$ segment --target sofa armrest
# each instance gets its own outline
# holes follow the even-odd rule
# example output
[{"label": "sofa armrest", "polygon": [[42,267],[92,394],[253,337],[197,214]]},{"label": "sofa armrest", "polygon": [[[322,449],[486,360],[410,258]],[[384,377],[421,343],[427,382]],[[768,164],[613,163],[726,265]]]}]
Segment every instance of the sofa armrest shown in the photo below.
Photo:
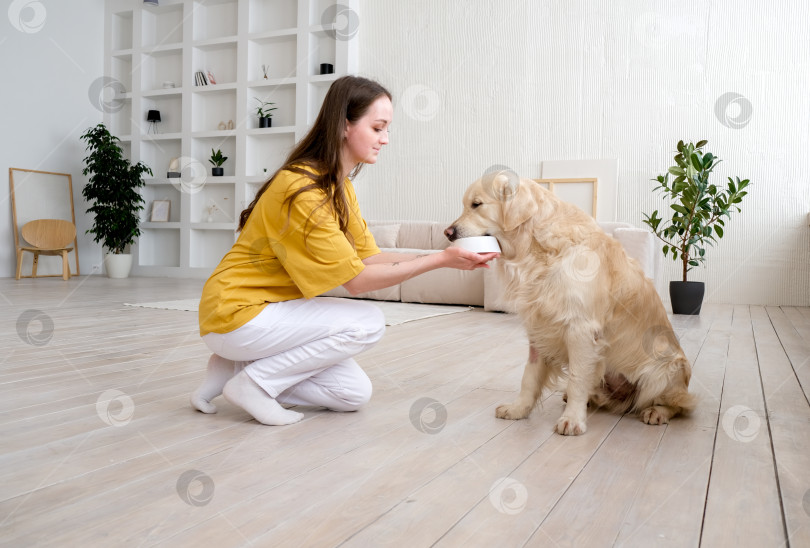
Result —
[{"label": "sofa armrest", "polygon": [[655,236],[647,230],[636,228],[616,228],[613,233],[613,237],[619,241],[629,256],[637,260],[648,278],[655,280],[659,269],[660,255],[659,249],[657,249]]}]

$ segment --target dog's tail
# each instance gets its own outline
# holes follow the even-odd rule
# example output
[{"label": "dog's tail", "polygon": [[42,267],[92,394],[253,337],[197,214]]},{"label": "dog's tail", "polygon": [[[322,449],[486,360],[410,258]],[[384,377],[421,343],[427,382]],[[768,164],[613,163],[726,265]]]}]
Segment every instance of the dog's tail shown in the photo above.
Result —
[{"label": "dog's tail", "polygon": [[691,375],[691,367],[689,361],[681,354],[673,359],[666,368],[664,374],[656,376],[647,376],[639,382],[638,393],[634,408],[639,411],[654,405],[660,405],[669,407],[672,415],[681,414],[687,415],[695,409],[698,401],[697,397],[688,391],[688,387]]}]

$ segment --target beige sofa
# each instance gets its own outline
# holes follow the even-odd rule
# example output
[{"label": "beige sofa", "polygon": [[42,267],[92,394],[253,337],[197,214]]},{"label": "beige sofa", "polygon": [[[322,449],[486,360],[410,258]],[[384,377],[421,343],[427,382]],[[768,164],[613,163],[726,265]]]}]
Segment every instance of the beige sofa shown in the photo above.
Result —
[{"label": "beige sofa", "polygon": [[[392,287],[358,295],[354,298],[407,302],[480,306],[489,311],[512,312],[505,301],[502,289],[494,269],[478,269],[470,272],[444,268],[429,272]],[[447,224],[427,221],[368,221],[368,226],[381,250],[385,252],[413,253],[417,254],[438,253],[450,244],[444,234]],[[636,228],[628,223],[598,223],[609,234],[620,241],[630,257],[637,259],[648,276],[656,281],[660,254],[655,244],[655,238],[649,231]],[[325,293],[325,296],[352,297],[342,286]]]}]

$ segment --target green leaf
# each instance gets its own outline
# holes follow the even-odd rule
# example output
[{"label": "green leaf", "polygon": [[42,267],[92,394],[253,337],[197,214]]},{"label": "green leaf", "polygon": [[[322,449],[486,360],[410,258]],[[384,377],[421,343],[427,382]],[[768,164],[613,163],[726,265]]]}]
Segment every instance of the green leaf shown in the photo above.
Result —
[{"label": "green leaf", "polygon": [[707,144],[709,142],[706,140],[699,140],[695,145],[696,148],[701,148]]},{"label": "green leaf", "polygon": [[678,204],[671,204],[670,207],[674,210],[685,215],[689,215],[689,211],[684,207]]},{"label": "green leaf", "polygon": [[673,166],[668,169],[668,172],[674,175],[679,176],[684,176],[685,174],[684,170],[682,168]]}]

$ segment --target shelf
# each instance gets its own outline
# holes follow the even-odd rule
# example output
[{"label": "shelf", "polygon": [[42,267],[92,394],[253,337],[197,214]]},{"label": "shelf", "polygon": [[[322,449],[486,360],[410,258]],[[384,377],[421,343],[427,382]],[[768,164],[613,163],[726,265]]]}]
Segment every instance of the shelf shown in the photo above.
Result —
[{"label": "shelf", "polygon": [[279,126],[281,127],[259,128],[250,129],[246,131],[246,135],[251,136],[271,135],[280,134],[295,134],[295,126]]},{"label": "shelf", "polygon": [[133,46],[133,12],[130,10],[112,14],[112,51],[127,50],[131,50]]},{"label": "shelf", "polygon": [[231,248],[236,238],[236,234],[232,228],[225,230],[210,230],[194,229],[190,230],[190,254],[189,267],[202,267],[212,269],[219,263],[222,258]]},{"label": "shelf", "polygon": [[250,0],[248,5],[249,15],[249,26],[248,31],[251,35],[257,33],[262,33],[270,31],[291,30],[295,33],[298,23],[297,19],[298,15],[298,0]]},{"label": "shelf", "polygon": [[[138,123],[142,133],[145,139],[158,140],[176,138],[180,138],[182,130],[182,95],[170,94],[157,95],[151,94],[143,98],[141,105],[140,120],[132,123]],[[156,110],[160,112],[161,121],[154,123],[155,127],[150,129],[147,115],[149,110]],[[157,133],[148,134],[156,129]]]},{"label": "shelf", "polygon": [[[142,134],[141,138],[143,142],[158,141],[166,141],[171,140],[176,141],[181,139],[181,133],[177,132],[172,133],[143,134]],[[143,126],[146,127],[148,123],[143,121]]]},{"label": "shelf", "polygon": [[152,169],[153,175],[165,174],[172,159],[182,157],[181,140],[178,138],[167,138],[163,139],[146,140],[141,142],[139,159]]},{"label": "shelf", "polygon": [[150,228],[143,228],[138,243],[137,248],[138,264],[144,266],[159,266],[180,267],[180,229]]},{"label": "shelf", "polygon": [[181,43],[164,43],[148,48],[144,48],[144,52],[152,54],[165,53],[177,53],[182,52],[183,47]]},{"label": "shelf", "polygon": [[313,0],[310,4],[308,27],[316,25],[322,26],[325,24],[334,24],[334,21],[337,15],[338,6],[347,2],[336,2],[328,0]]},{"label": "shelf", "polygon": [[123,141],[131,141],[132,125],[132,104],[131,99],[121,99],[113,101],[115,106],[110,109],[111,127],[111,132]]},{"label": "shelf", "polygon": [[223,155],[228,158],[222,166],[225,176],[231,176],[235,175],[235,166],[241,161],[236,150],[236,141],[235,137],[196,137],[192,139],[191,146],[191,154],[192,158],[206,166],[207,170],[207,180],[219,178],[211,176],[211,166],[209,159],[212,154],[212,150],[221,150]]},{"label": "shelf", "polygon": [[284,161],[295,144],[295,134],[289,131],[284,133],[266,134],[252,134],[247,136],[245,156],[245,175],[249,177],[262,175],[265,169],[272,174]]},{"label": "shelf", "polygon": [[[228,124],[235,126],[234,122],[237,118],[236,99],[236,89],[220,89],[215,92],[199,93],[193,93],[191,97],[192,108],[191,129],[195,134],[199,132],[218,132],[222,137],[226,136]],[[220,124],[225,124],[226,130],[220,130]],[[219,135],[210,135],[214,137]]]},{"label": "shelf", "polygon": [[[137,275],[207,277],[236,240],[239,214],[283,162],[299,138],[311,127],[330,84],[347,73],[356,73],[356,42],[335,38],[335,30],[354,20],[359,0],[161,0],[159,7],[127,0],[105,0],[105,73],[99,101],[106,124],[119,139],[125,158],[148,165],[154,173],[140,190],[145,202],[140,216],[142,233],[133,247]],[[273,127],[260,129],[256,111],[257,99],[274,103]],[[222,166],[226,175],[214,178],[209,160],[212,149],[220,149],[228,159]],[[154,201],[170,201],[168,222],[149,221]],[[217,83],[197,87],[195,72],[212,73]],[[152,129],[146,119],[148,110],[160,110],[162,120]],[[168,179],[167,172],[171,160],[178,159],[181,177]],[[320,63],[333,63],[335,74],[319,75]]]},{"label": "shelf", "polygon": [[183,4],[171,4],[159,6],[152,6],[145,4],[142,11],[142,34],[141,45],[146,48],[153,47],[158,48],[171,43],[175,47],[183,42],[183,28],[184,8]]},{"label": "shelf", "polygon": [[247,94],[247,110],[251,115],[246,125],[250,129],[264,129],[259,127],[259,121],[257,113],[257,108],[260,101],[273,103],[276,110],[272,111],[272,124],[283,127],[295,125],[296,107],[296,86],[284,85],[280,86],[253,88],[249,88]]},{"label": "shelf", "polygon": [[277,30],[273,30],[254,33],[249,35],[248,40],[261,41],[264,39],[281,37],[288,36],[297,36],[297,29],[293,27],[294,28],[281,28]]},{"label": "shelf", "polygon": [[237,133],[235,129],[233,130],[216,130],[193,132],[192,135],[193,138],[214,138],[235,137]]},{"label": "shelf", "polygon": [[291,78],[296,76],[298,67],[297,54],[297,36],[277,36],[248,40],[248,56],[247,77],[250,82],[264,78],[265,72],[261,66],[267,66],[266,74],[269,79]]},{"label": "shelf", "polygon": [[[237,47],[236,43],[226,43],[192,48],[192,66],[195,73],[199,71],[204,73],[209,77],[209,85],[215,85],[235,82],[236,78],[237,56]],[[214,76],[214,82],[210,81],[210,76]]]},{"label": "shelf", "polygon": [[192,229],[201,230],[226,230],[232,232],[236,231],[236,224],[231,222],[201,222],[197,223],[192,223],[191,226]]},{"label": "shelf", "polygon": [[195,85],[193,88],[193,93],[216,93],[220,92],[225,91],[235,90],[237,87],[236,83],[231,82],[231,83],[197,86]]},{"label": "shelf", "polygon": [[336,64],[336,46],[339,41],[326,34],[311,33],[309,37],[309,46],[310,58],[307,67],[307,75],[311,76],[320,75],[320,64],[327,63],[334,65]]},{"label": "shelf", "polygon": [[238,36],[224,36],[222,37],[209,39],[196,41],[191,45],[203,49],[225,45],[231,45],[235,47],[238,41]]},{"label": "shelf", "polygon": [[296,78],[288,78],[280,78],[266,79],[262,78],[258,80],[249,81],[247,84],[248,87],[255,88],[260,88],[282,86],[294,86],[298,83]]},{"label": "shelf", "polygon": [[206,185],[229,184],[234,184],[237,179],[235,176],[214,176],[207,173],[205,183]]},{"label": "shelf", "polygon": [[173,96],[182,97],[183,92],[182,88],[173,87],[175,88],[170,88],[156,89],[142,92],[141,97],[145,98],[154,97]]},{"label": "shelf", "polygon": [[141,54],[141,64],[142,80],[141,91],[149,91],[163,89],[164,82],[171,82],[178,86],[182,86],[183,81],[182,58],[182,51],[178,50],[171,50]]},{"label": "shelf", "polygon": [[122,85],[116,91],[119,96],[121,87],[124,91],[128,93],[132,91],[132,75],[133,69],[132,56],[130,53],[129,55],[117,56],[112,57],[111,62],[111,77]]},{"label": "shelf", "polygon": [[[141,229],[158,230],[162,230],[181,229],[181,223],[177,222],[157,222],[141,221],[140,225]],[[151,209],[151,206],[148,205],[147,209]]]},{"label": "shelf", "polygon": [[[229,223],[232,229],[235,222],[235,184],[207,184],[191,197],[190,223],[205,223],[210,216],[213,223]],[[212,179],[216,179],[220,177],[208,177],[207,183]]]},{"label": "shelf", "polygon": [[237,35],[238,11],[238,0],[210,0],[203,2],[195,2],[193,17],[193,41],[205,41],[225,37],[231,37]]}]

